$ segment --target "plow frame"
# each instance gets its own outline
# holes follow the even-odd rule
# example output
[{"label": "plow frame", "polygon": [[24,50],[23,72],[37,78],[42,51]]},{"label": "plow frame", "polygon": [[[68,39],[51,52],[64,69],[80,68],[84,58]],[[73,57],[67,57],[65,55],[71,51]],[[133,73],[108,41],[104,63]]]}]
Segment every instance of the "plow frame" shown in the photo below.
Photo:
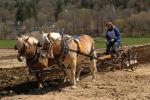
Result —
[{"label": "plow frame", "polygon": [[138,57],[136,50],[135,52],[134,48],[130,47],[132,48],[121,48],[115,53],[110,54],[106,55],[103,53],[97,53],[97,55],[99,55],[97,62],[97,67],[101,67],[105,64],[111,65],[112,67],[112,69],[121,69],[125,68],[130,69],[133,71],[135,70],[137,65],[138,65],[137,59],[137,55]]}]

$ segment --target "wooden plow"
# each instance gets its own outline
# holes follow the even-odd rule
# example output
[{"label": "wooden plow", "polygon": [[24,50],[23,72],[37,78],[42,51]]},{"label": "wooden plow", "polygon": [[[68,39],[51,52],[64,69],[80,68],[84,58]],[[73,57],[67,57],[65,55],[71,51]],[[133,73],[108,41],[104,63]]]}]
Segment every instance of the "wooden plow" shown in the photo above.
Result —
[{"label": "wooden plow", "polygon": [[100,67],[101,67],[105,64],[112,66],[113,69],[121,69],[125,68],[130,69],[133,71],[135,70],[137,65],[138,65],[137,56],[137,52],[132,48],[121,49],[123,48],[119,49],[116,53],[111,53],[113,54],[106,55],[103,53],[98,53],[96,54],[100,56],[98,57],[97,62],[97,66]]}]

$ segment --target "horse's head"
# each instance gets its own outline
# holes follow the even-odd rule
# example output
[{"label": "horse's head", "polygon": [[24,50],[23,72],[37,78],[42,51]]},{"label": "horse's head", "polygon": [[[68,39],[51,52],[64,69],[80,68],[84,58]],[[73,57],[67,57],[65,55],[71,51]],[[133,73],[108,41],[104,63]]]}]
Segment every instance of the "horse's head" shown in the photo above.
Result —
[{"label": "horse's head", "polygon": [[61,50],[60,52],[61,48],[61,43],[62,41],[61,40],[62,38],[60,33],[52,32],[46,33],[42,31],[41,30],[41,34],[39,38],[39,41],[42,46],[44,50],[48,50],[49,59],[50,58],[54,58],[55,53],[56,55],[60,54]]},{"label": "horse's head", "polygon": [[53,41],[51,37],[50,36],[51,33],[46,33],[42,31],[40,37],[39,38],[39,42],[42,48],[42,50],[47,51],[48,55],[46,55],[50,58],[54,58],[53,53]]},{"label": "horse's head", "polygon": [[35,38],[26,36],[21,36],[23,37],[17,37],[16,40],[16,44],[14,48],[16,50],[18,50],[18,54],[17,57],[18,61],[22,61],[24,59],[21,57],[27,57],[28,55],[28,57],[32,56],[32,55],[35,51],[36,48],[35,48],[38,42]]}]

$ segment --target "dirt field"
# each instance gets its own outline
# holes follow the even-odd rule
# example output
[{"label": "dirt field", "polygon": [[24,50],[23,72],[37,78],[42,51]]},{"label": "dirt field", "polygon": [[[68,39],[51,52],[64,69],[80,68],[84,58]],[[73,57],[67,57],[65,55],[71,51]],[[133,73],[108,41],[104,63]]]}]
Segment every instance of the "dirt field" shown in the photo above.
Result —
[{"label": "dirt field", "polygon": [[25,66],[25,62],[18,62],[16,58],[17,53],[18,52],[12,49],[0,49],[0,68],[9,68],[16,67]]},{"label": "dirt field", "polygon": [[[76,89],[71,89],[71,88],[68,84],[64,83],[63,82],[62,77],[64,76],[52,77],[56,75],[53,73],[50,74],[49,79],[43,82],[44,87],[45,88],[39,91],[36,86],[36,82],[34,77],[28,74],[27,68],[25,67],[21,67],[19,66],[24,66],[24,63],[18,64],[17,60],[15,60],[15,51],[11,50],[5,51],[7,50],[2,50],[6,54],[2,53],[0,54],[0,96],[1,100],[54,100],[128,100],[149,100],[150,98],[150,64],[145,64],[139,65],[137,69],[133,72],[129,70],[114,71],[102,72],[97,72],[96,77],[96,82],[92,82],[91,80],[91,76],[88,75],[84,73],[84,74],[81,78],[81,80],[77,85]],[[6,63],[1,63],[4,60],[8,61]],[[9,62],[10,59],[13,59],[12,63]],[[4,64],[7,66],[5,69]]]}]

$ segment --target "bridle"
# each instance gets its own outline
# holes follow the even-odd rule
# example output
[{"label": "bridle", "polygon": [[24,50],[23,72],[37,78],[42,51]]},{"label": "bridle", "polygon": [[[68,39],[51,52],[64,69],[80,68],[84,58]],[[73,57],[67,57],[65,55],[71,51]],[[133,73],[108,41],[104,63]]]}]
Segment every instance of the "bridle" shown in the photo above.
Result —
[{"label": "bridle", "polygon": [[[56,61],[58,66],[61,66],[63,70],[65,67],[63,60],[64,62],[65,57],[68,53],[69,52],[68,45],[70,42],[71,41],[67,42],[67,39],[64,38],[64,34],[60,34],[62,35],[58,38],[57,39],[53,39],[53,38],[49,36],[49,33],[47,36],[50,42],[50,45],[48,46],[50,46],[48,50],[50,52],[53,54],[53,58],[48,58],[52,60],[52,61]],[[56,52],[54,55],[54,49],[53,49],[55,46],[57,48],[58,46],[60,50],[57,55]],[[59,45],[55,42],[60,41],[60,44]],[[61,37],[61,41],[60,39]]]},{"label": "bridle", "polygon": [[[53,51],[54,46],[56,46],[55,41],[55,40],[49,37],[49,33],[47,36],[49,40],[49,41],[50,42],[46,41],[46,38],[42,49],[43,50],[45,50],[48,54],[49,55],[50,54],[52,56],[47,58],[52,59],[54,58]],[[46,44],[46,49],[45,47]],[[48,46],[48,47],[47,48],[47,46]]]},{"label": "bridle", "polygon": [[[20,56],[26,57],[26,59],[30,59],[31,58],[36,54],[37,50],[36,45],[31,45],[28,41],[29,37],[27,40],[23,40],[23,47],[19,50],[18,51],[19,56]],[[29,56],[28,53],[29,49],[31,49],[32,47],[34,51],[33,54]],[[18,49],[16,47],[15,45],[15,49]],[[27,45],[26,46],[26,44],[27,44]],[[35,46],[35,47],[34,48],[34,46]],[[36,50],[34,50],[34,49],[35,49]]]},{"label": "bridle", "polygon": [[26,55],[26,48],[24,43],[23,42],[23,46],[19,51],[18,49],[18,54],[24,56]]}]

